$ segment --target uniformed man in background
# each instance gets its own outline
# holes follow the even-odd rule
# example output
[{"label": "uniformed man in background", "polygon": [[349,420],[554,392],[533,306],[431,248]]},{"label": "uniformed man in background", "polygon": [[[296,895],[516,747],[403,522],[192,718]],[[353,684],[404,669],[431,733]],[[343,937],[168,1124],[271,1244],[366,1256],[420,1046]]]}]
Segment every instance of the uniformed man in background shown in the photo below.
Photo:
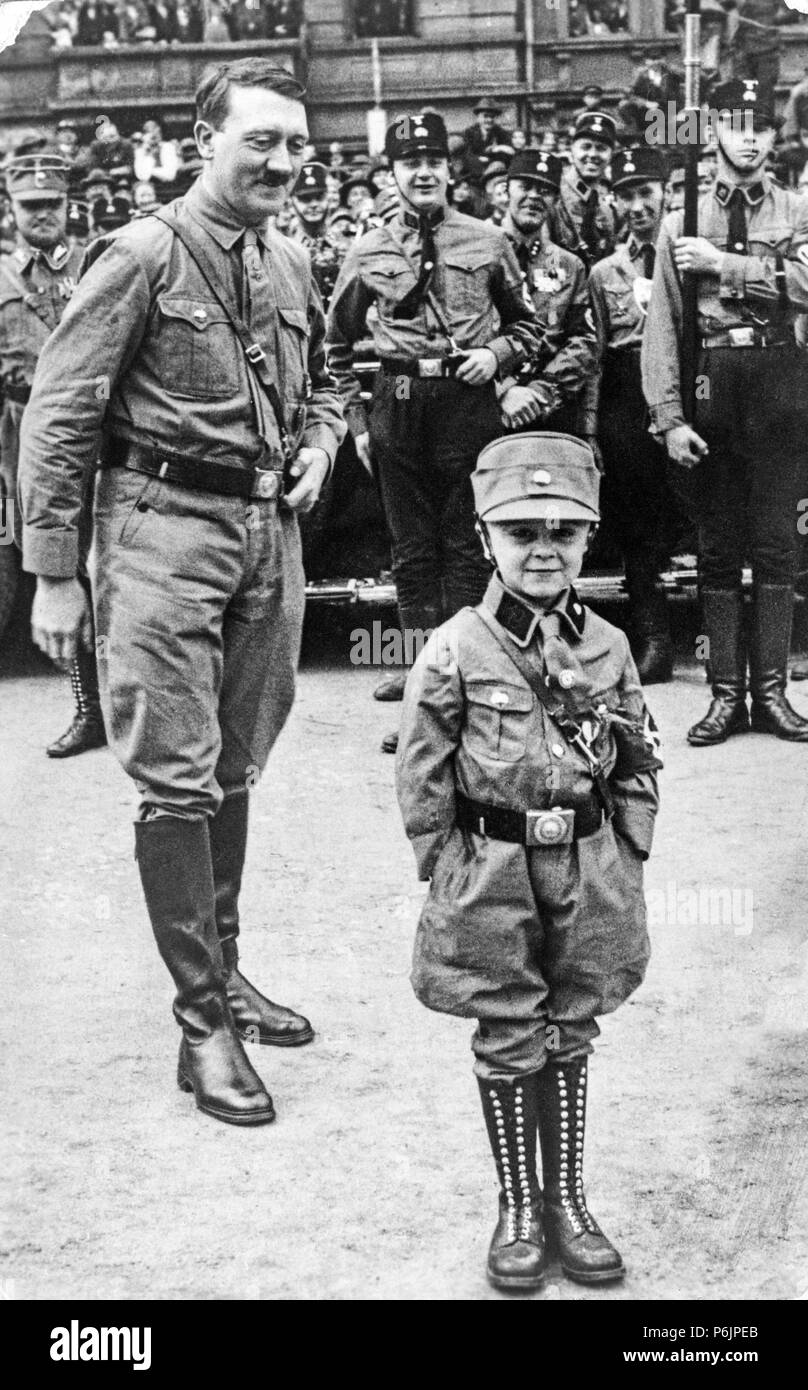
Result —
[{"label": "uniformed man in background", "polygon": [[605,195],[603,182],[617,139],[617,126],[614,118],[604,112],[593,110],[582,113],[574,124],[571,147],[571,163],[562,174],[559,194],[550,223],[550,234],[553,241],[580,257],[587,269],[614,250],[616,235],[616,215]]},{"label": "uniformed man in background", "polygon": [[183,1030],[176,1081],[204,1113],[231,1124],[257,1125],[274,1119],[273,1103],[241,1042],[294,1046],[314,1036],[308,1019],[265,998],[239,971],[239,898],[247,840],[248,796],[292,705],[305,596],[297,514],[313,507],[344,432],[338,395],[325,367],[323,311],[306,253],[268,225],[299,174],[308,133],[302,88],[288,72],[252,56],[208,69],[197,92],[196,134],[204,172],[185,197],[97,242],[68,312],[42,354],[22,431],[20,471],[26,568],[39,576],[32,620],[37,643],[53,657],[73,656],[89,622],[85,595],[75,581],[78,553],[76,523],[84,477],[100,456],[94,503],[93,595],[103,659],[103,697],[113,751],[141,794],[134,845],[156,943],[176,983],[175,1017]]},{"label": "uniformed man in background", "polygon": [[[328,330],[329,364],[339,383],[358,454],[369,470],[375,465],[391,541],[405,654],[427,632],[464,606],[480,601],[489,571],[475,529],[470,475],[481,447],[501,432],[494,377],[514,372],[538,353],[534,311],[525,299],[520,269],[504,231],[459,213],[448,204],[449,154],[446,128],[439,115],[399,116],[387,129],[386,147],[400,204],[398,218],[363,235],[348,252],[332,298]],[[370,306],[374,345],[381,364],[368,417],[353,362],[353,345],[366,334]],[[394,680],[388,698],[402,698],[404,676]],[[395,752],[396,735],[386,737],[383,751]]]},{"label": "uniformed man in background", "polygon": [[[46,149],[15,156],[6,166],[7,186],[16,225],[16,248],[0,258],[0,378],[4,403],[0,420],[0,475],[3,495],[16,501],[20,423],[29,398],[36,365],[47,339],[60,322],[75,287],[83,247],[77,240],[71,245],[68,233],[68,185],[70,166],[60,153]],[[46,749],[49,757],[67,757],[104,745],[106,740],[99,700],[95,653],[91,648],[78,651],[70,663],[71,682],[76,704],[75,716],[65,733]]]},{"label": "uniformed man in background", "polygon": [[[669,214],[661,229],[642,351],[643,386],[656,436],[664,440],[672,463],[670,478],[699,529],[699,580],[714,697],[707,713],[687,734],[692,745],[716,744],[751,727],[746,700],[748,655],[752,729],[792,741],[808,741],[808,722],[791,707],[785,695],[799,537],[800,502],[805,495],[805,444],[808,433],[808,357],[795,341],[795,319],[808,308],[808,205],[797,193],[779,188],[764,169],[777,137],[778,119],[756,80],[734,80],[716,89],[718,174],[714,189],[699,200],[699,237],[683,237],[683,213]],[[697,275],[700,349],[697,365],[696,420],[687,424],[682,400],[682,273]],[[745,633],[742,570],[748,558],[754,576],[749,642]]]},{"label": "uniformed man in background", "polygon": [[666,164],[660,147],[646,145],[616,153],[612,161],[612,188],[627,222],[628,240],[592,268],[588,284],[598,343],[598,369],[589,374],[584,393],[587,437],[597,441],[604,471],[601,502],[604,530],[619,546],[624,561],[634,659],[643,684],[669,680],[673,673],[673,654],[666,599],[658,579],[670,556],[676,507],[667,482],[665,452],[647,430],[647,409],[642,391],[640,352],[656,257],[656,243],[663,217]]},{"label": "uniformed man in background", "polygon": [[556,155],[528,148],[515,154],[508,171],[508,209],[502,227],[511,242],[523,276],[526,291],[536,312],[541,337],[539,354],[523,366],[517,377],[508,375],[497,386],[503,425],[509,429],[544,429],[580,435],[583,425],[579,408],[584,384],[595,368],[596,357],[594,329],[589,308],[586,271],[580,258],[549,241],[545,228],[558,193],[563,165]]},{"label": "uniformed man in background", "polygon": [[330,232],[327,192],[327,169],[321,162],[313,161],[303,165],[292,195],[294,218],[285,234],[308,251],[314,275],[325,307],[327,308],[345,252],[344,247]]}]

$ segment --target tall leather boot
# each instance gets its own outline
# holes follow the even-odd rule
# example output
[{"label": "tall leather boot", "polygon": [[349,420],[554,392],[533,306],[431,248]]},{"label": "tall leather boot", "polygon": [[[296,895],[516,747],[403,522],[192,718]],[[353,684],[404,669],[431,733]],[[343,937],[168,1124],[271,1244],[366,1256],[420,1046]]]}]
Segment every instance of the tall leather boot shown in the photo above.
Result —
[{"label": "tall leather boot", "polygon": [[545,1244],[541,1213],[541,1196],[536,1171],[537,1075],[530,1074],[510,1082],[478,1078],[484,1116],[500,1183],[499,1219],[490,1244],[487,1263],[488,1279],[496,1287],[505,1290],[523,1291],[536,1288],[541,1284],[546,1266]]},{"label": "tall leather boot", "polygon": [[632,563],[631,559],[626,560],[626,580],[633,634],[632,651],[642,685],[671,681],[673,675],[674,652],[671,638],[667,595],[657,586],[657,576],[648,563]]},{"label": "tall leather boot", "polygon": [[737,590],[704,590],[702,594],[702,608],[706,633],[709,639],[712,700],[705,717],[690,729],[686,738],[693,747],[720,744],[732,735],[744,732],[749,729],[749,717],[746,702],[746,643],[744,631],[744,606],[742,593]]},{"label": "tall leather boot", "polygon": [[314,1037],[314,1031],[307,1018],[264,997],[238,970],[239,899],[247,841],[249,796],[244,790],[227,796],[209,826],[210,845],[216,908],[216,928],[221,944],[227,997],[237,1032],[243,1040],[267,1045],[298,1046],[308,1042]]},{"label": "tall leather boot", "polygon": [[235,1029],[225,991],[221,952],[216,931],[213,883],[207,821],[159,817],[136,824],[136,855],[150,919],[159,950],[177,986],[174,1014],[183,1031],[178,1068],[178,1085],[182,1091],[193,1091],[198,1109],[220,1120],[238,1125],[257,1125],[275,1119],[271,1098],[247,1058]]},{"label": "tall leather boot", "polygon": [[544,1212],[548,1243],[557,1252],[563,1270],[573,1280],[590,1285],[620,1279],[625,1272],[621,1256],[604,1234],[587,1208],[583,1185],[583,1163],[587,1074],[587,1058],[580,1058],[561,1064],[549,1063],[540,1074],[538,1088],[538,1120],[544,1175]]},{"label": "tall leather boot", "polygon": [[754,731],[772,734],[778,738],[790,741],[808,741],[808,721],[796,712],[785,697],[794,595],[793,586],[756,585],[752,614],[750,653],[750,682],[752,697],[752,727]]},{"label": "tall leather boot", "polygon": [[[407,635],[417,632],[426,633],[443,623],[443,608],[433,606],[399,608],[399,617],[404,647],[403,655],[408,664],[406,670],[380,683],[373,692],[375,699],[387,702],[402,700],[409,668],[419,654],[420,648],[416,648],[413,637]],[[381,751],[391,754],[396,753],[398,745],[398,732],[390,732],[382,738]]]},{"label": "tall leather boot", "polygon": [[46,755],[51,758],[66,758],[106,745],[107,741],[99,699],[98,676],[95,652],[80,648],[72,662],[70,670],[72,688],[76,704],[76,712],[72,722],[64,734],[46,748]]}]

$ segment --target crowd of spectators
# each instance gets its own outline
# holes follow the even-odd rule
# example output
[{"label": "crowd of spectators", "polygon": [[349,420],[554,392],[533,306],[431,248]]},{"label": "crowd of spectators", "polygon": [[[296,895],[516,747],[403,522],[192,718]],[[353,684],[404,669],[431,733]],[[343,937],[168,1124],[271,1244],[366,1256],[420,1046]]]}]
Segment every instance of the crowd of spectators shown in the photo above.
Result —
[{"label": "crowd of spectators", "polygon": [[95,47],[114,48],[122,45],[226,43],[298,36],[303,18],[303,0],[211,0],[207,6],[200,0],[61,0],[45,12],[56,47]]},{"label": "crowd of spectators", "polygon": [[628,4],[623,0],[569,0],[569,37],[593,36],[623,33],[630,31],[630,18]]}]

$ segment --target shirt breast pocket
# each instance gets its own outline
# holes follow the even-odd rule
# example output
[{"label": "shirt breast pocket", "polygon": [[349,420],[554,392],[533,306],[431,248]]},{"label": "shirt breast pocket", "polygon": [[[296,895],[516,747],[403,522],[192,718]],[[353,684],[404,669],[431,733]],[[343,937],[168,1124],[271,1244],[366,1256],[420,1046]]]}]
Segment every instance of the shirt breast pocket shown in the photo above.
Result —
[{"label": "shirt breast pocket", "polygon": [[450,252],[445,254],[446,293],[449,310],[455,309],[463,313],[481,314],[490,308],[489,270],[491,262],[489,252],[462,252]]},{"label": "shirt breast pocket", "polygon": [[793,229],[784,225],[774,225],[761,228],[756,228],[749,233],[749,242],[752,253],[764,257],[768,256],[773,257],[777,251],[785,255],[789,250],[793,234]]},{"label": "shirt breast pocket", "polygon": [[476,680],[466,682],[466,723],[464,740],[469,751],[475,755],[490,760],[509,763],[518,761],[526,755],[534,698],[527,688],[504,682]]},{"label": "shirt breast pocket", "polygon": [[160,377],[163,387],[173,395],[199,400],[225,399],[237,393],[240,381],[238,366],[241,351],[226,314],[219,304],[213,301],[174,295],[163,295],[158,299],[156,322]]},{"label": "shirt breast pocket", "polygon": [[364,275],[376,296],[383,314],[389,315],[393,308],[416,283],[415,273],[403,259],[387,254],[377,254],[369,257],[363,265]]}]

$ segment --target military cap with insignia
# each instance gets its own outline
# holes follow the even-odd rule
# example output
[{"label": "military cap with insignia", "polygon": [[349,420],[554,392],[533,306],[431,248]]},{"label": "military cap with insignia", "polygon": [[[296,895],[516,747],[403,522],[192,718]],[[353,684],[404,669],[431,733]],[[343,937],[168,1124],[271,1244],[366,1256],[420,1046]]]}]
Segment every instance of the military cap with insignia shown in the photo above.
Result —
[{"label": "military cap with insignia", "polygon": [[406,115],[397,117],[388,127],[385,140],[385,153],[391,162],[419,153],[432,153],[448,158],[448,138],[445,124],[439,115],[428,112],[418,116]]},{"label": "military cap with insignia", "polygon": [[8,192],[11,197],[18,198],[26,204],[67,194],[68,184],[69,164],[61,155],[47,150],[17,155],[6,164],[5,172]]},{"label": "military cap with insignia", "polygon": [[710,107],[720,115],[724,113],[750,115],[758,128],[779,129],[783,122],[775,112],[773,102],[768,98],[765,90],[757,80],[735,78],[714,87],[710,100]]},{"label": "military cap with insignia", "polygon": [[92,205],[92,219],[94,227],[98,230],[107,231],[116,229],[129,223],[132,215],[132,206],[129,200],[120,196],[109,198],[97,198]]},{"label": "military cap with insignia", "polygon": [[503,521],[523,519],[584,520],[596,523],[600,518],[598,503],[600,478],[591,448],[578,438],[555,432],[528,432],[500,438],[487,445],[479,455],[472,480],[476,511],[481,521]]},{"label": "military cap with insignia", "polygon": [[552,191],[559,192],[561,177],[563,170],[563,161],[557,156],[548,152],[531,148],[525,148],[515,154],[508,167],[508,178],[535,182]]},{"label": "military cap with insignia", "polygon": [[327,169],[321,162],[311,161],[302,166],[297,182],[294,188],[294,196],[298,197],[302,195],[314,195],[318,196],[326,192],[327,186]]},{"label": "military cap with insignia", "polygon": [[579,114],[575,121],[572,132],[573,140],[588,137],[599,140],[606,144],[613,146],[617,144],[618,136],[617,124],[614,118],[607,113],[596,110],[588,110]]},{"label": "military cap with insignia", "polygon": [[480,97],[472,109],[475,115],[482,112],[497,115],[502,113],[502,106],[493,97]]},{"label": "military cap with insignia", "polygon": [[70,198],[68,202],[66,230],[68,234],[79,238],[86,237],[89,231],[89,207],[85,200]]},{"label": "military cap with insignia", "polygon": [[656,146],[645,145],[635,148],[616,152],[611,161],[611,184],[613,191],[632,184],[653,181],[665,182],[667,177],[667,165],[663,152]]}]

